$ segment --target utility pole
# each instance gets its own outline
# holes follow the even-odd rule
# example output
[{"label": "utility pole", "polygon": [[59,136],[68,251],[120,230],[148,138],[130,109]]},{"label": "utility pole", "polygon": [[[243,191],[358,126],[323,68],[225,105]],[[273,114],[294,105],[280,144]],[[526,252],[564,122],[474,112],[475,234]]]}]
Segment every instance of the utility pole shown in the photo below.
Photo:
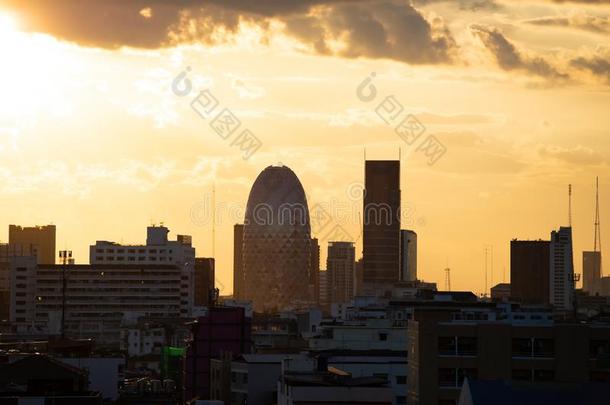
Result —
[{"label": "utility pole", "polygon": [[67,279],[66,275],[67,267],[72,258],[72,251],[63,250],[59,252],[59,256],[62,262],[62,304],[61,327],[61,336],[62,340],[65,339],[65,329],[66,307],[66,295]]}]

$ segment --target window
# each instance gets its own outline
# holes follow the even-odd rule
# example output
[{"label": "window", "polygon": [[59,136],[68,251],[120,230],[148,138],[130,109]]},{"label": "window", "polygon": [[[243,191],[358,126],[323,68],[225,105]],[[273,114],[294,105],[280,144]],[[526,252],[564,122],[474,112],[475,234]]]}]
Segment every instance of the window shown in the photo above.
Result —
[{"label": "window", "polygon": [[380,332],[379,335],[379,340],[382,341],[387,341],[388,335],[388,334],[384,332]]},{"label": "window", "polygon": [[535,382],[547,382],[554,381],[555,377],[554,370],[534,370],[533,373],[533,378]]},{"label": "window", "polygon": [[512,357],[532,357],[532,339],[528,338],[514,338],[512,341]]},{"label": "window", "polygon": [[534,338],[533,341],[533,347],[534,351],[533,353],[533,357],[554,357],[555,352],[554,347],[554,341],[551,339],[542,339]]},{"label": "window", "polygon": [[602,340],[590,340],[589,345],[590,359],[595,359],[604,355],[610,354],[610,341]]},{"label": "window", "polygon": [[440,387],[455,387],[456,383],[456,370],[453,368],[442,368],[438,370],[439,384]]},{"label": "window", "polygon": [[513,369],[512,372],[512,379],[516,381],[530,381],[531,379],[531,371],[528,369]]},{"label": "window", "polygon": [[405,376],[396,376],[396,384],[402,385],[406,385],[407,381],[407,377]]},{"label": "window", "polygon": [[475,356],[477,353],[477,337],[457,337],[457,351],[458,355],[465,356]]},{"label": "window", "polygon": [[455,337],[451,336],[453,337],[439,337],[438,340],[438,351],[440,355],[455,355],[456,353],[456,341]]},{"label": "window", "polygon": [[478,374],[476,369],[458,369],[457,372],[458,377],[457,386],[460,387],[462,386],[465,379],[467,378],[471,380],[476,380]]}]

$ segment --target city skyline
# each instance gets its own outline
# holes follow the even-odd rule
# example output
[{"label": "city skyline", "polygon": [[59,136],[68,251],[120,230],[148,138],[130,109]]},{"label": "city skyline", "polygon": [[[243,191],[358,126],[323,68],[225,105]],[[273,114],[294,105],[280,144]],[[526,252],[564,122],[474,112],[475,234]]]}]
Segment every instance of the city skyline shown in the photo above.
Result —
[{"label": "city skyline", "polygon": [[[302,5],[297,0],[281,11],[269,5],[244,7],[238,0],[223,15],[241,16],[225,41],[166,27],[187,27],[187,21],[176,21],[176,8],[134,2],[109,10],[104,3],[86,2],[100,16],[88,31],[79,22],[84,11],[64,2],[53,10],[43,4],[0,1],[0,53],[5,56],[0,72],[0,180],[2,196],[0,224],[57,224],[57,249],[72,249],[78,263],[86,263],[88,245],[98,239],[133,242],[141,240],[144,226],[164,222],[175,233],[190,234],[200,256],[212,257],[212,228],[201,224],[193,214],[215,187],[216,203],[245,207],[250,184],[263,167],[281,162],[297,172],[312,203],[352,204],[355,186],[364,183],[363,148],[371,159],[398,159],[398,148],[403,147],[401,182],[404,208],[413,213],[412,224],[404,226],[419,234],[419,277],[442,284],[448,261],[454,289],[483,291],[484,246],[494,245],[494,281],[509,280],[509,240],[546,238],[549,230],[567,224],[567,184],[573,184],[573,229],[576,272],[583,273],[580,252],[593,247],[594,178],[599,175],[602,233],[610,214],[609,142],[608,85],[604,71],[609,5],[565,1],[505,2],[433,1],[393,2],[397,17],[430,30],[429,35],[409,32],[423,42],[397,50],[388,44],[405,33],[388,18],[387,10],[364,0],[355,8],[383,26],[387,42],[365,42],[367,30],[348,14],[349,7],[318,1]],[[247,161],[234,138],[223,140],[189,105],[197,91],[208,87],[219,103],[216,111],[227,108],[264,144]],[[407,141],[376,112],[377,105],[390,95],[426,129],[420,139],[433,135],[445,145],[446,153],[431,166],[423,153],[408,150]],[[232,239],[234,222],[225,221],[216,228],[217,276],[227,294],[232,286],[232,245],[220,242]],[[172,92],[172,83],[186,68],[194,90],[188,98]],[[377,100],[366,102],[356,92],[368,78],[377,91]],[[341,224],[355,241],[360,237],[358,221]],[[341,21],[339,32],[329,28],[333,11]],[[225,22],[213,12],[211,26],[226,29]],[[328,34],[324,41],[315,41],[316,26]],[[102,23],[104,15],[115,16],[117,25]],[[441,52],[417,54],[418,45]],[[340,36],[353,23],[354,38]],[[9,240],[5,229],[0,228],[0,241]],[[609,239],[603,240],[602,252],[610,250]],[[363,247],[358,240],[355,251],[359,257]],[[303,21],[290,16],[302,12]]]}]

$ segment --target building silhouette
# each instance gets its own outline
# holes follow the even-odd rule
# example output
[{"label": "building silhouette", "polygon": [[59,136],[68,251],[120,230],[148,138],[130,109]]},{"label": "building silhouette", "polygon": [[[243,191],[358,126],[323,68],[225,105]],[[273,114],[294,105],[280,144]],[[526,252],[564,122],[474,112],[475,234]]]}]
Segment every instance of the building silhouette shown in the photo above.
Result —
[{"label": "building silhouette", "polygon": [[194,305],[199,307],[208,306],[212,304],[215,285],[215,258],[195,258],[194,277]]},{"label": "building silhouette", "polygon": [[351,301],[354,296],[354,281],[355,259],[355,248],[353,242],[329,242],[328,248],[326,280],[327,284],[327,297],[329,303],[346,303]]},{"label": "building silhouette", "polygon": [[292,170],[285,166],[268,166],[257,178],[250,192],[245,217],[243,237],[243,261],[245,277],[245,299],[251,300],[256,311],[266,311],[280,309],[310,301],[309,291],[311,259],[311,239],[309,211],[304,190],[299,180]]},{"label": "building silhouette", "polygon": [[511,285],[511,299],[527,304],[547,305],[550,301],[549,290],[550,286],[549,282],[550,272],[550,242],[542,240],[530,241],[512,240],[510,246],[510,275]]},{"label": "building silhouette", "polygon": [[401,265],[401,281],[413,281],[417,280],[417,235],[414,231],[408,230],[401,230],[401,237],[400,241],[401,245],[400,255]]},{"label": "building silhouette", "polygon": [[601,252],[597,251],[583,251],[583,290],[587,292],[591,295],[601,294]]},{"label": "building silhouette", "polygon": [[310,295],[310,299],[314,302],[319,304],[320,280],[319,281],[320,265],[320,247],[319,242],[317,238],[311,238],[311,261],[309,283]]},{"label": "building silhouette", "polygon": [[26,256],[35,255],[39,264],[55,264],[56,252],[56,229],[55,225],[25,227],[14,225],[9,225],[9,249],[11,255],[20,256]]},{"label": "building silhouette", "polygon": [[560,227],[560,230],[551,232],[550,256],[551,260],[550,267],[550,285],[549,289],[550,295],[550,302],[558,311],[572,311],[574,303],[574,272],[572,242],[572,227]]},{"label": "building silhouette", "polygon": [[365,181],[363,239],[363,283],[368,284],[392,284],[399,281],[400,277],[400,204],[401,200],[400,181],[400,161],[365,161]]},{"label": "building silhouette", "polygon": [[243,262],[243,234],[244,224],[234,224],[233,255],[233,297],[238,300],[244,298],[244,290],[245,278]]}]

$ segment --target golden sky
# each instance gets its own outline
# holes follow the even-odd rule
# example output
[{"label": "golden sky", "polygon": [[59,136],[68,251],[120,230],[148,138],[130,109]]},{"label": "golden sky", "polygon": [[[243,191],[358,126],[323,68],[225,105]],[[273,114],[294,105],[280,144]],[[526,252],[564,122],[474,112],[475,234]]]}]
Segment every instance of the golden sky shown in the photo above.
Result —
[{"label": "golden sky", "polygon": [[[316,234],[325,244],[339,225],[361,250],[359,219],[364,147],[369,158],[396,158],[401,147],[404,227],[416,230],[419,237],[419,277],[443,285],[446,263],[452,268],[452,288],[484,291],[484,250],[494,248],[493,283],[509,279],[509,240],[548,238],[551,230],[567,224],[567,187],[572,183],[576,271],[581,272],[581,251],[593,249],[594,177],[600,176],[603,250],[610,253],[610,170],[610,1],[440,0],[397,1],[355,0],[213,0],[201,1],[139,0],[130,1],[0,0],[0,241],[7,238],[8,224],[57,224],[59,248],[73,249],[78,263],[88,262],[88,246],[98,239],[140,244],[145,238],[145,226],[163,221],[174,234],[191,234],[199,256],[212,256],[211,203],[215,187],[217,279],[225,294],[232,291],[232,226],[242,220],[249,190],[258,173],[268,165],[282,163],[292,168],[302,181],[311,206],[322,207],[333,218]],[[263,143],[260,149],[246,161],[238,146],[220,136],[209,126],[214,116],[203,118],[190,107],[195,95],[206,89],[226,108]],[[376,112],[377,105],[390,96],[402,106],[403,115],[412,114],[427,128],[420,140],[432,135],[443,144],[447,152],[432,166],[416,142],[409,147]],[[357,87],[373,72],[377,99],[367,102],[357,96]],[[192,92],[182,97],[172,91],[172,81],[187,68]]]}]

